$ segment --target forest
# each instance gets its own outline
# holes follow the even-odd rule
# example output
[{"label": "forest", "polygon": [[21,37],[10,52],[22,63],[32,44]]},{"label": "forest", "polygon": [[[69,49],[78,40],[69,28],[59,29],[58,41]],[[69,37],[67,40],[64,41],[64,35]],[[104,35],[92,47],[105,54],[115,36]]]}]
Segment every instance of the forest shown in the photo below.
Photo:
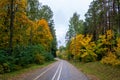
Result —
[{"label": "forest", "polygon": [[[93,0],[90,5],[88,10],[84,17],[86,17],[84,21],[80,19],[80,16],[76,11],[73,15],[69,20],[69,28],[66,34],[66,43],[67,41],[66,47],[62,46],[61,46],[59,51],[57,51],[57,55],[65,59],[72,60],[80,62],[89,62],[100,61],[101,63],[110,65],[115,66],[120,66],[120,0]],[[63,54],[60,54],[61,53]]]},{"label": "forest", "polygon": [[5,73],[15,71],[21,69],[25,67],[29,67],[30,64],[42,64],[49,61],[53,60],[53,58],[57,55],[55,54],[57,49],[56,44],[57,46],[56,36],[54,26],[53,13],[50,7],[46,5],[42,5],[38,0],[0,0],[0,73]]},{"label": "forest", "polygon": [[89,8],[85,15],[85,20],[80,19],[80,15],[76,12],[74,12],[72,17],[70,17],[69,22],[69,27],[65,37],[66,41],[66,46],[60,46],[58,50],[57,47],[57,40],[56,36],[55,23],[53,17],[53,12],[49,6],[48,5],[44,5],[37,0],[0,0],[0,74],[7,73],[19,70],[28,67],[32,64],[37,64],[41,65],[47,62],[53,61],[55,57],[58,57],[62,59],[69,60],[67,61],[81,62],[85,63],[98,61],[104,65],[106,64],[107,65],[120,67],[120,0],[93,0],[89,6]]}]

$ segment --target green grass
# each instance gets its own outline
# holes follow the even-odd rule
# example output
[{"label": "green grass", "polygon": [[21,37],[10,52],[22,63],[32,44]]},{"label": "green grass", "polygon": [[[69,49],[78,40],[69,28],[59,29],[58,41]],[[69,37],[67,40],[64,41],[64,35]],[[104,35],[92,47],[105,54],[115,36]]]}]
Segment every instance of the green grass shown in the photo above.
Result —
[{"label": "green grass", "polygon": [[16,71],[8,73],[2,74],[0,74],[0,80],[12,80],[13,78],[23,74],[29,73],[29,72],[37,69],[42,68],[56,61],[50,61],[52,62],[47,62],[42,65],[32,64],[31,63],[30,67],[26,68]]},{"label": "green grass", "polygon": [[[120,67],[115,67],[108,65],[101,64],[100,62],[92,62],[86,63],[74,62],[70,62],[77,67],[77,68],[83,72],[88,75],[93,75],[97,77],[98,79],[99,80],[120,80]],[[91,80],[95,80],[97,79],[93,79]]]}]

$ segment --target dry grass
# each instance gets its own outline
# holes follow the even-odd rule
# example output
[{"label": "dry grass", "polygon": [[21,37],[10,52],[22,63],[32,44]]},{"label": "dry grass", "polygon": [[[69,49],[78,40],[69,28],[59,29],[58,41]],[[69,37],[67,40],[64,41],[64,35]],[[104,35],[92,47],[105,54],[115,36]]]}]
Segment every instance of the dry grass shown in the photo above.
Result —
[{"label": "dry grass", "polygon": [[107,65],[102,64],[99,62],[92,62],[86,63],[74,62],[76,63],[70,62],[77,67],[77,68],[83,72],[89,76],[87,77],[93,78],[90,80],[120,80],[120,67],[115,67]]}]

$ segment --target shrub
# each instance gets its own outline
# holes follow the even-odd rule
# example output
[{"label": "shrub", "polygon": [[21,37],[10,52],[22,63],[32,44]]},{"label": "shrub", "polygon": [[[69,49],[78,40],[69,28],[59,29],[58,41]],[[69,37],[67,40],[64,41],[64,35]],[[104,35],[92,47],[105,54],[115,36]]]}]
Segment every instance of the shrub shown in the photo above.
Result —
[{"label": "shrub", "polygon": [[42,45],[34,45],[22,46],[18,45],[14,47],[13,50],[12,54],[10,55],[8,55],[6,50],[0,50],[0,73],[9,72],[21,69],[24,67],[28,67],[28,65],[35,63],[39,64],[43,64],[46,60],[47,61],[53,60],[53,58],[52,54],[48,53]]},{"label": "shrub", "polygon": [[83,58],[82,59],[83,62],[91,62],[96,61],[96,58],[93,56],[91,55],[87,56],[89,55],[86,56]]},{"label": "shrub", "polygon": [[22,66],[13,64],[11,64],[11,70],[13,71],[22,69]]},{"label": "shrub", "polygon": [[47,52],[46,52],[42,55],[45,57],[45,61],[50,61],[54,60],[54,59],[53,55]]},{"label": "shrub", "polygon": [[11,71],[10,68],[9,63],[3,63],[4,72],[10,72]]},{"label": "shrub", "polygon": [[40,55],[42,54],[36,53],[35,56],[35,62],[38,64],[43,64],[45,59],[44,56]]},{"label": "shrub", "polygon": [[0,73],[4,73],[4,69],[2,65],[0,63]]},{"label": "shrub", "polygon": [[101,61],[101,63],[106,64],[107,64],[111,65],[116,66],[120,65],[120,60],[118,59],[117,59],[116,55],[111,52],[109,52],[107,56],[104,57]]},{"label": "shrub", "polygon": [[5,50],[0,50],[0,62],[1,64],[5,62],[6,62],[6,54]]}]

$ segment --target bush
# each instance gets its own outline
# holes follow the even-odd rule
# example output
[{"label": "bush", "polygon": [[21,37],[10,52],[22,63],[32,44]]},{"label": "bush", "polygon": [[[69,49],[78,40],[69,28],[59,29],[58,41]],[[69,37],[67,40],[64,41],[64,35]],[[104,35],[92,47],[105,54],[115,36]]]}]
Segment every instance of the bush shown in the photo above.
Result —
[{"label": "bush", "polygon": [[35,56],[35,62],[38,64],[43,64],[45,60],[44,56],[40,55],[42,54],[37,53]]},{"label": "bush", "polygon": [[86,56],[83,58],[82,59],[83,62],[91,62],[96,61],[96,58],[94,56],[88,55],[90,56]]},{"label": "bush", "polygon": [[50,61],[54,60],[54,59],[53,55],[47,52],[46,52],[42,55],[45,57],[45,61]]},{"label": "bush", "polygon": [[120,66],[120,60],[118,59],[117,59],[116,55],[111,52],[108,52],[108,55],[104,57],[101,61],[101,63],[106,64],[108,64],[114,66]]},{"label": "bush", "polygon": [[4,69],[2,65],[0,63],[0,73],[4,73]]},{"label": "bush", "polygon": [[11,70],[13,71],[22,69],[22,66],[13,64],[11,64]]},{"label": "bush", "polygon": [[24,67],[28,67],[28,65],[33,64],[33,63],[42,64],[46,61],[54,60],[53,59],[53,58],[52,54],[48,53],[42,45],[34,45],[22,46],[18,45],[14,47],[13,50],[12,54],[10,55],[8,55],[7,50],[0,50],[0,73],[9,72],[21,69]]},{"label": "bush", "polygon": [[4,72],[10,72],[11,71],[10,68],[9,63],[3,63]]},{"label": "bush", "polygon": [[6,63],[6,54],[5,50],[0,50],[0,64],[4,63],[5,61]]},{"label": "bush", "polygon": [[20,46],[16,46],[14,49],[13,54],[15,62],[13,62],[17,65],[26,66],[28,64],[32,63],[33,61],[32,62],[33,58],[33,55],[32,46],[26,46],[28,47]]}]

